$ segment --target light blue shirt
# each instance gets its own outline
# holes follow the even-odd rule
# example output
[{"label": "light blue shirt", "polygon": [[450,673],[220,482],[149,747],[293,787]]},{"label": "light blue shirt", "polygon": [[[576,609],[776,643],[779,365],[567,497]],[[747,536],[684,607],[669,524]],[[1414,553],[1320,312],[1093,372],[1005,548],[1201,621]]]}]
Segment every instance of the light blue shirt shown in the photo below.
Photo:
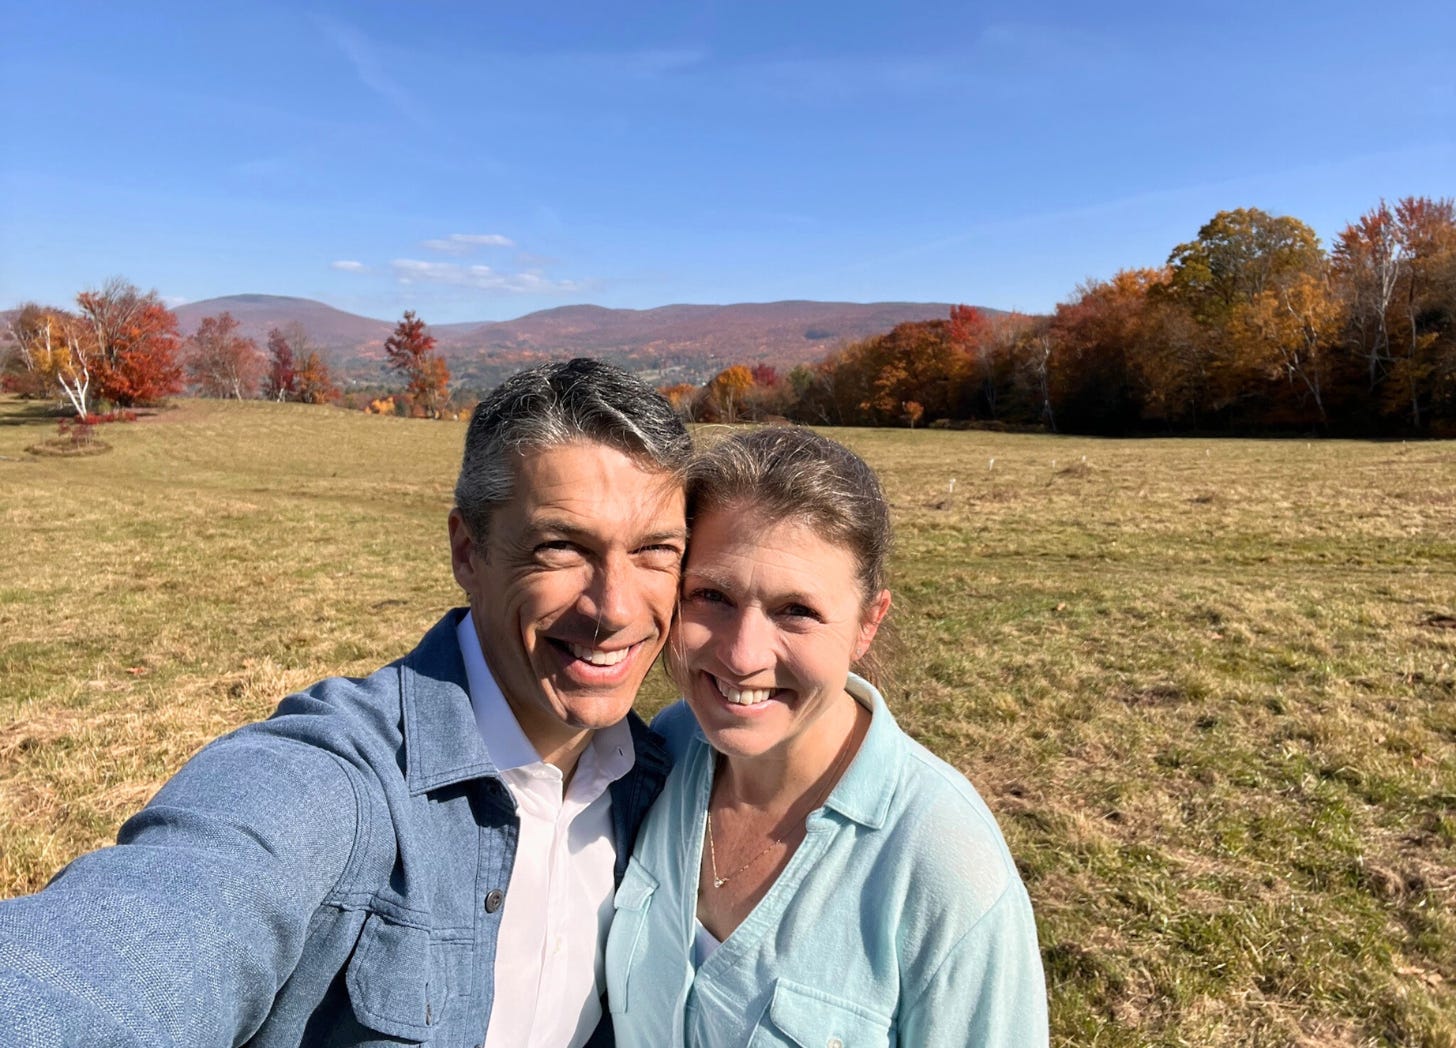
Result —
[{"label": "light blue shirt", "polygon": [[740,1048],[746,1044],[857,1047],[1043,1046],[1048,1043],[1045,985],[1029,899],[992,815],[965,777],[903,734],[874,687],[852,675],[848,690],[874,715],[863,745],[822,807],[809,815],[805,839],[761,902],[699,967],[693,966],[696,900],[707,804],[712,785],[714,754],[682,702],[662,713],[654,724],[678,760],[661,797],[649,814],[618,892],[607,952],[608,998],[619,1048]]}]

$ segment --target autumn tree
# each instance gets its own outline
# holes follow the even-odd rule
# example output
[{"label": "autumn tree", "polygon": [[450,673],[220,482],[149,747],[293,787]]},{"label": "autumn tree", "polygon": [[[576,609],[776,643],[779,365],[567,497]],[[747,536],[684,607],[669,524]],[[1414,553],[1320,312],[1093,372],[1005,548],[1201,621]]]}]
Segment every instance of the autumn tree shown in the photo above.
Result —
[{"label": "autumn tree", "polygon": [[88,327],[86,351],[93,364],[97,395],[122,407],[157,401],[182,390],[182,369],[177,359],[181,343],[176,315],[161,302],[154,290],[142,295],[134,285],[115,277],[100,289],[81,292],[77,298],[80,315]]},{"label": "autumn tree", "polygon": [[1271,420],[1282,424],[1311,421],[1323,428],[1329,424],[1327,404],[1337,365],[1334,355],[1340,317],[1339,305],[1323,275],[1303,273],[1260,292],[1236,312],[1232,329],[1234,342],[1244,366],[1243,373],[1251,384],[1261,379],[1284,384],[1314,406],[1314,418],[1301,418],[1298,412],[1283,416],[1275,414]]},{"label": "autumn tree", "polygon": [[407,391],[416,406],[429,418],[439,418],[441,410],[448,399],[449,370],[445,362],[435,351],[436,339],[428,333],[425,323],[412,311],[406,311],[385,345],[390,366],[407,377]]},{"label": "autumn tree", "polygon": [[1408,258],[1399,276],[1393,301],[1401,329],[1392,340],[1392,364],[1384,402],[1392,413],[1399,411],[1413,428],[1421,429],[1425,421],[1424,413],[1442,380],[1456,373],[1456,275],[1456,203],[1450,198],[1434,199],[1422,197],[1401,199],[1395,209],[1397,232]]},{"label": "autumn tree", "polygon": [[10,323],[18,354],[28,372],[35,377],[39,388],[61,392],[79,417],[85,418],[89,414],[97,361],[89,327],[82,319],[66,311],[27,303],[16,314]]},{"label": "autumn tree", "polygon": [[1389,369],[1391,361],[1390,312],[1398,281],[1408,261],[1407,247],[1399,235],[1395,215],[1385,201],[1381,200],[1378,206],[1347,226],[1338,236],[1331,252],[1331,272],[1334,290],[1342,299],[1348,342],[1362,361],[1367,377],[1367,389],[1373,393]]},{"label": "autumn tree", "polygon": [[1256,208],[1219,212],[1199,230],[1196,240],[1175,247],[1169,258],[1172,287],[1195,303],[1199,320],[1225,320],[1237,305],[1250,300],[1261,292],[1297,274],[1316,271],[1324,260],[1317,236],[1305,223],[1289,216],[1274,216]]},{"label": "autumn tree", "polygon": [[1142,396],[1134,363],[1142,348],[1149,290],[1166,282],[1166,271],[1148,269],[1122,270],[1106,281],[1091,280],[1078,287],[1074,298],[1058,305],[1050,322],[1047,366],[1048,400],[1064,427],[1079,432],[1119,433],[1140,421]]},{"label": "autumn tree", "polygon": [[1233,329],[1236,314],[1267,290],[1277,291],[1302,274],[1317,275],[1323,271],[1324,256],[1315,233],[1304,223],[1289,216],[1274,216],[1257,208],[1221,211],[1201,227],[1195,240],[1176,246],[1167,261],[1171,270],[1168,291],[1194,317],[1200,328],[1201,372],[1212,389],[1214,409],[1226,412],[1245,398],[1250,374],[1243,370],[1245,360],[1235,352]]},{"label": "autumn tree", "polygon": [[267,345],[267,373],[264,380],[263,395],[269,400],[283,401],[299,399],[297,395],[297,367],[307,356],[310,350],[306,334],[302,326],[295,321],[284,329],[274,328],[269,330]]},{"label": "autumn tree", "polygon": [[657,391],[665,398],[679,417],[687,421],[693,421],[693,402],[700,391],[700,387],[687,383],[678,383],[673,385],[661,388]]},{"label": "autumn tree", "polygon": [[339,391],[334,385],[327,365],[316,350],[310,350],[295,375],[293,396],[297,401],[307,404],[321,404],[332,403],[339,399]]},{"label": "autumn tree", "polygon": [[746,365],[733,365],[722,370],[706,383],[696,407],[696,415],[700,420],[732,423],[738,421],[745,397],[754,384],[753,374]]},{"label": "autumn tree", "polygon": [[204,317],[187,344],[186,368],[190,382],[203,397],[244,399],[256,396],[265,368],[264,360],[255,342],[239,333],[239,323],[229,312]]},{"label": "autumn tree", "polygon": [[876,425],[901,421],[907,413],[906,403],[914,400],[921,408],[920,417],[939,418],[950,416],[966,372],[966,358],[959,348],[950,341],[947,321],[903,322],[881,337],[872,355],[874,363],[867,396],[862,406]]}]

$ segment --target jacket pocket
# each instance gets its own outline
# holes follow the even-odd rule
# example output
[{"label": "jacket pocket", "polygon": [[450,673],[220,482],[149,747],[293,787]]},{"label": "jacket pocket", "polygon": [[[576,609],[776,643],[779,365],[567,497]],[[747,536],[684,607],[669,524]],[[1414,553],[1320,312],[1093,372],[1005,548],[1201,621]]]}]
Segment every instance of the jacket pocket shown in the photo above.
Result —
[{"label": "jacket pocket", "polygon": [[421,1042],[431,1039],[445,1019],[450,999],[469,992],[470,967],[473,950],[469,942],[435,939],[428,928],[403,924],[376,913],[369,913],[347,968],[346,985],[351,1006],[359,1024],[392,1037]]},{"label": "jacket pocket", "polygon": [[626,1014],[630,1006],[629,992],[633,969],[641,965],[645,955],[647,935],[645,931],[652,898],[659,885],[656,878],[632,856],[614,898],[614,916],[608,939],[605,962],[609,1008],[612,1013]]},{"label": "jacket pocket", "polygon": [[749,1048],[885,1048],[893,1044],[893,1020],[854,1003],[780,977],[775,982],[773,995],[765,1014],[748,1041]]}]

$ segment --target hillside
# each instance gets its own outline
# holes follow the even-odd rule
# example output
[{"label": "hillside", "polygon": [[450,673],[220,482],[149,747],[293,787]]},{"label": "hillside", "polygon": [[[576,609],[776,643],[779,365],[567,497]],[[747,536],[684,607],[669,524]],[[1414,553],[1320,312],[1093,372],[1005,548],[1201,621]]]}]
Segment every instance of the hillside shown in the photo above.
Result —
[{"label": "hillside", "polygon": [[[944,318],[951,308],[949,303],[849,303],[787,301],[722,305],[671,305],[645,310],[612,309],[577,304],[533,313],[510,321],[448,324],[431,327],[456,377],[469,385],[488,386],[527,362],[582,354],[616,361],[658,383],[703,381],[727,364],[767,362],[784,369],[819,359],[839,342],[881,333],[902,322]],[[243,332],[263,344],[270,329],[299,323],[343,378],[367,382],[381,376],[384,343],[394,322],[356,316],[308,299],[251,294],[215,298],[188,304],[176,309],[183,332],[190,335],[204,316],[228,311],[239,321]]]}]

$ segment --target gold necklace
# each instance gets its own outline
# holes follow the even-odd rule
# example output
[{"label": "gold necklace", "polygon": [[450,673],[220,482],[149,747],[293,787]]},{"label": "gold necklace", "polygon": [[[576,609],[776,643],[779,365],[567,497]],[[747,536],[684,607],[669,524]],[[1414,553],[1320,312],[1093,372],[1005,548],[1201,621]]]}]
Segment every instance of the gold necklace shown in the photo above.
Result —
[{"label": "gold necklace", "polygon": [[[716,859],[716,851],[712,828],[711,797],[705,819],[713,884],[714,888],[720,888],[758,861],[770,850],[784,841],[795,826],[794,822],[790,822],[790,830],[773,838],[757,853],[736,869],[724,876],[719,875]],[[850,733],[842,747],[826,785],[813,805],[806,811],[805,815],[822,805],[838,779],[852,746],[856,725],[852,725]]]}]

